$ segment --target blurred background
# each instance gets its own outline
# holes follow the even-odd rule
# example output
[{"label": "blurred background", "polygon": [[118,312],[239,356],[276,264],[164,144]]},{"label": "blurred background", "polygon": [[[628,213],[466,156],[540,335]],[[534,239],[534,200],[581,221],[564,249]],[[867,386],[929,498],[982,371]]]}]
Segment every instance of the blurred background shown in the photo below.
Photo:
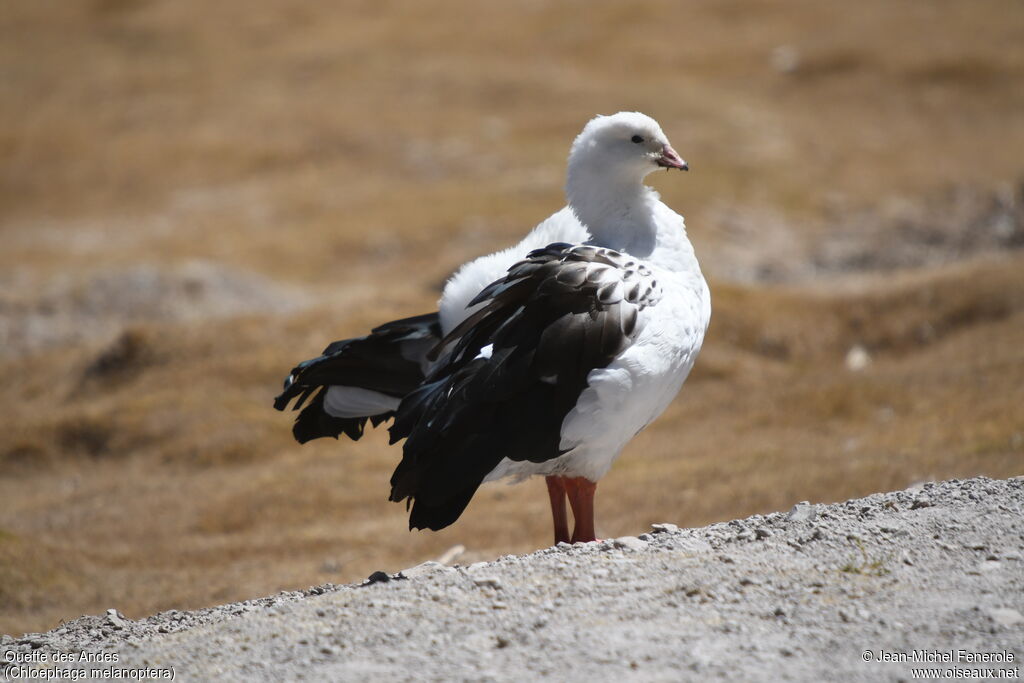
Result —
[{"label": "blurred background", "polygon": [[634,441],[599,488],[598,536],[633,535],[662,520],[692,526],[787,508],[800,500],[835,501],[933,479],[1024,474],[1024,6],[1017,0],[711,1],[340,2],[153,0],[13,0],[0,11],[0,629],[17,635],[115,606],[130,617],[242,599],[408,567],[464,544],[463,563],[548,546],[550,520],[542,481],[485,487],[458,523],[440,533],[407,532],[404,507],[387,502],[388,478],[400,455],[380,429],[358,442],[323,440],[300,447],[290,438],[292,415],[273,411],[271,401],[292,364],[382,321],[433,310],[444,279],[463,261],[512,243],[561,205],[564,164],[571,140],[593,114],[639,109],[657,118],[692,170],[650,178],[668,204],[683,213],[712,289],[714,317],[697,369],[667,413]]}]

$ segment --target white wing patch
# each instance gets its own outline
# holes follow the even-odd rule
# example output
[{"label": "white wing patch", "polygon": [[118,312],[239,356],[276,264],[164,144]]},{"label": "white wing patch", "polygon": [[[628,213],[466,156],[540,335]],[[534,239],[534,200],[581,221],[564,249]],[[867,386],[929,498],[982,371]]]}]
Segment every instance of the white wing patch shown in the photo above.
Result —
[{"label": "white wing patch", "polygon": [[376,415],[397,410],[401,400],[379,392],[357,387],[339,386],[328,386],[324,401],[324,409],[330,416],[342,418],[363,417],[369,415]]}]

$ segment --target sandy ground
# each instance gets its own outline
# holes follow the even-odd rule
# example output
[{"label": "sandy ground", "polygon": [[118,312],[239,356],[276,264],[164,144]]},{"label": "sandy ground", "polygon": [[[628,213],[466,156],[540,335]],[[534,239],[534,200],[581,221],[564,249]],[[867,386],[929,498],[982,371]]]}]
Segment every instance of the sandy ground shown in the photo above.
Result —
[{"label": "sandy ground", "polygon": [[[66,669],[69,677],[81,669],[174,672],[176,680],[437,680],[514,681],[547,678],[558,680],[831,680],[868,681],[990,676],[1019,678],[1024,642],[1024,477],[1005,480],[952,480],[830,505],[799,504],[787,511],[691,529],[660,523],[643,535],[553,548],[464,567],[428,563],[399,572],[380,571],[361,584],[331,585],[193,612],[167,612],[139,621],[126,620],[113,607],[106,615],[82,617],[48,633],[3,638],[1,648],[14,667]],[[79,664],[82,653],[102,663]],[[53,662],[62,652],[75,663]]]}]

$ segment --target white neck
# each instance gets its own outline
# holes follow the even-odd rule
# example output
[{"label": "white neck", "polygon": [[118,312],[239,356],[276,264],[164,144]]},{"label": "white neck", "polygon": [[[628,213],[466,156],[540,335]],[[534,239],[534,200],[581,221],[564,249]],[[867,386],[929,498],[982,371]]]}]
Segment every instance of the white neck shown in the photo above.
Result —
[{"label": "white neck", "polygon": [[629,253],[642,259],[650,256],[657,244],[657,227],[653,213],[659,199],[657,193],[642,183],[639,178],[609,173],[601,165],[570,162],[566,190],[568,202],[577,217],[587,228],[592,238],[591,243]]},{"label": "white neck", "polygon": [[655,246],[657,231],[652,214],[653,205],[657,204],[657,194],[638,178],[612,175],[596,165],[570,164],[565,190],[565,195],[573,212],[590,232],[593,244],[629,253],[642,258],[648,256]]},{"label": "white neck", "polygon": [[591,236],[590,244],[614,249],[645,260],[671,271],[684,271],[700,275],[699,266],[687,235],[683,218],[661,202],[658,193],[644,184],[640,177],[610,174],[602,164],[576,163],[570,158],[566,190],[569,206]]}]

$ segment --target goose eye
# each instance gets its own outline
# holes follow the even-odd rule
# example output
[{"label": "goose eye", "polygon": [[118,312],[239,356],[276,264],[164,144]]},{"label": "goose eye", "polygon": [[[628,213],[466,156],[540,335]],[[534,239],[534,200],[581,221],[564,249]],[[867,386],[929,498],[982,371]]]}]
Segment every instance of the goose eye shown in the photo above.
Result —
[{"label": "goose eye", "polygon": [[639,135],[633,135],[631,139],[632,142],[638,144],[642,143],[645,139]]}]

